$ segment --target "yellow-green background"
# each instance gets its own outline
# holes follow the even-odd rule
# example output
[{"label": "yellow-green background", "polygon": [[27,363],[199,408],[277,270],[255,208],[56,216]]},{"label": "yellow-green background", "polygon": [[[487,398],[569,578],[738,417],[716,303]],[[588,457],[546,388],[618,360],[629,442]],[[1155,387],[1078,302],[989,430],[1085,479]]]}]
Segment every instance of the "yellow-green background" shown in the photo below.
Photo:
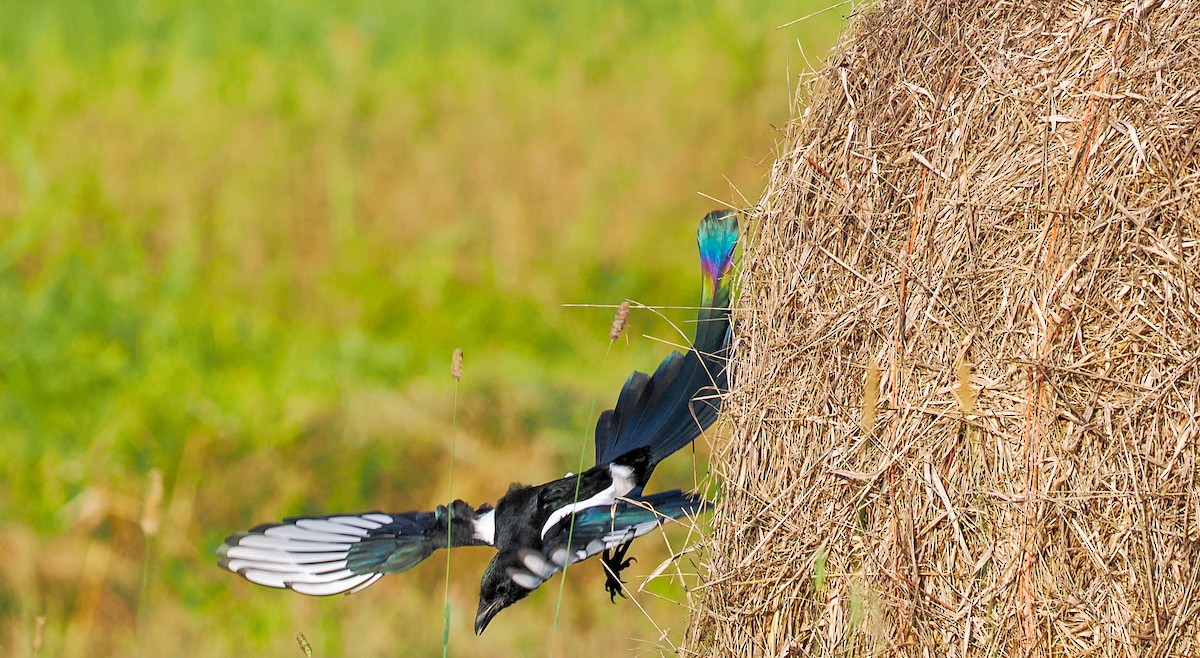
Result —
[{"label": "yellow-green background", "polygon": [[[741,206],[761,193],[797,75],[826,54],[845,8],[779,30],[776,26],[833,3],[700,0],[689,2],[240,2],[7,0],[0,5],[0,649],[5,656],[164,656],[302,655],[294,637],[303,631],[318,656],[429,655],[441,651],[444,554],[354,596],[317,599],[252,586],[215,566],[213,551],[227,533],[290,514],[429,508],[447,498],[454,389],[448,361],[455,346],[468,355],[459,396],[455,495],[474,503],[495,500],[513,480],[537,483],[575,469],[582,442],[590,440],[589,406],[610,406],[630,369],[652,370],[669,348],[642,335],[680,341],[672,326],[647,311],[633,313],[627,333],[604,364],[611,310],[569,308],[567,303],[694,305],[699,289],[693,230],[700,215],[724,201]],[[677,640],[686,615],[681,586],[659,580],[632,602],[609,605],[595,564],[570,571],[558,633],[550,638],[558,580],[498,617],[482,639],[470,633],[484,548],[453,555],[451,655],[627,655],[665,645],[648,616]],[[690,486],[705,464],[683,453],[661,471],[655,487]],[[634,586],[668,553],[658,534],[638,543]],[[154,471],[162,475],[161,527],[149,540],[141,528]],[[687,310],[664,312],[687,331]]]}]

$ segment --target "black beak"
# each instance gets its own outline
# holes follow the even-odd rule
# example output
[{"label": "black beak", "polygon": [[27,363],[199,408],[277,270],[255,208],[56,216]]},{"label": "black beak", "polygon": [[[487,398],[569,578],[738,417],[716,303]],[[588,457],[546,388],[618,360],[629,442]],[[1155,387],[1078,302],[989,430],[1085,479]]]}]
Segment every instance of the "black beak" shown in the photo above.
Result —
[{"label": "black beak", "polygon": [[501,601],[495,601],[485,606],[482,602],[476,618],[474,628],[476,635],[481,635],[490,622],[503,607]]}]

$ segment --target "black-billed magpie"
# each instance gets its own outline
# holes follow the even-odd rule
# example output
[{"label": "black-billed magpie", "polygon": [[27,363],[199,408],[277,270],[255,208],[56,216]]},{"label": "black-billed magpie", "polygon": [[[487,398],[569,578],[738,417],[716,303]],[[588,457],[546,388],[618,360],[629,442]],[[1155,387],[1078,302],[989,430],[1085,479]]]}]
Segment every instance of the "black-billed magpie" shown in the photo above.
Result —
[{"label": "black-billed magpie", "polygon": [[715,210],[702,218],[697,237],[704,281],[693,348],[686,353],[672,352],[651,376],[635,371],[626,382],[613,409],[601,413],[595,429],[596,467],[537,486],[513,485],[496,504],[474,508],[459,499],[432,512],[342,514],[322,517],[294,517],[229,537],[218,550],[219,564],[255,583],[319,596],[362,590],[386,574],[406,571],[440,548],[492,545],[497,552],[483,574],[475,631],[481,633],[498,612],[526,596],[567,565],[604,553],[609,577],[606,585],[611,597],[620,591],[619,572],[630,563],[624,558],[629,542],[667,521],[699,513],[706,504],[700,496],[676,490],[643,496],[642,491],[657,464],[698,437],[717,417],[723,393],[727,392],[732,258],[740,234],[735,213]]}]

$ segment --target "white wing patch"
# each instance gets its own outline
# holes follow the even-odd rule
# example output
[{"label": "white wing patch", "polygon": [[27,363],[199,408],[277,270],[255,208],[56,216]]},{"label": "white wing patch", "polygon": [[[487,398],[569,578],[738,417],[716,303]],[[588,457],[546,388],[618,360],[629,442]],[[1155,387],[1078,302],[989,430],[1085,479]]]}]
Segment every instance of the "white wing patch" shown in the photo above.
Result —
[{"label": "white wing patch", "polygon": [[476,516],[473,525],[473,536],[477,539],[493,546],[495,542],[495,509]]},{"label": "white wing patch", "polygon": [[534,590],[562,569],[552,563],[542,554],[530,549],[520,549],[518,555],[525,568],[509,567],[506,572],[510,579],[519,586],[528,590]]},{"label": "white wing patch", "polygon": [[625,496],[634,488],[633,471],[632,467],[615,464],[610,464],[609,468],[613,483],[607,488],[587,499],[570,504],[556,510],[552,513],[542,528],[540,536],[544,539],[547,533],[557,522],[578,511],[592,507],[604,507],[612,505],[616,498]]},{"label": "white wing patch", "polygon": [[518,553],[518,555],[524,565],[532,574],[537,576],[544,581],[552,577],[559,570],[555,566],[548,561],[541,553],[528,549],[521,549]]},{"label": "white wing patch", "polygon": [[[656,520],[617,529],[591,541],[585,546],[575,551],[570,559],[571,564],[585,560],[599,554],[607,549],[614,549],[629,540],[646,534],[661,525],[662,520]],[[566,566],[568,550],[566,546],[559,546],[549,555],[550,561],[560,570]]]},{"label": "white wing patch", "polygon": [[218,551],[221,566],[241,575],[252,582],[269,587],[288,588],[303,594],[321,596],[358,591],[377,581],[383,574],[379,573],[356,574],[346,568],[348,552],[371,531],[394,521],[390,516],[378,512],[357,516],[348,515],[315,519],[303,518],[231,538]]},{"label": "white wing patch", "polygon": [[544,581],[536,576],[523,570],[509,567],[506,571],[507,574],[514,583],[523,588],[529,590],[537,589]]}]

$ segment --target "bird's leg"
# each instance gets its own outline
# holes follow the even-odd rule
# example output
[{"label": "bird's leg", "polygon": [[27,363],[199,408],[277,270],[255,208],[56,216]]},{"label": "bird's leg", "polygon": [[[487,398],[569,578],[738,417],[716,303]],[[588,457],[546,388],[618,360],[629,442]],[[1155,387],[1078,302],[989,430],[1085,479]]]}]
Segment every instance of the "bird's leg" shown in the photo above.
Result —
[{"label": "bird's leg", "polygon": [[625,557],[632,543],[632,538],[613,549],[604,549],[601,559],[606,571],[606,578],[605,589],[610,595],[610,601],[615,604],[615,597],[619,595],[625,597],[623,583],[620,577],[621,572],[637,560]]}]

